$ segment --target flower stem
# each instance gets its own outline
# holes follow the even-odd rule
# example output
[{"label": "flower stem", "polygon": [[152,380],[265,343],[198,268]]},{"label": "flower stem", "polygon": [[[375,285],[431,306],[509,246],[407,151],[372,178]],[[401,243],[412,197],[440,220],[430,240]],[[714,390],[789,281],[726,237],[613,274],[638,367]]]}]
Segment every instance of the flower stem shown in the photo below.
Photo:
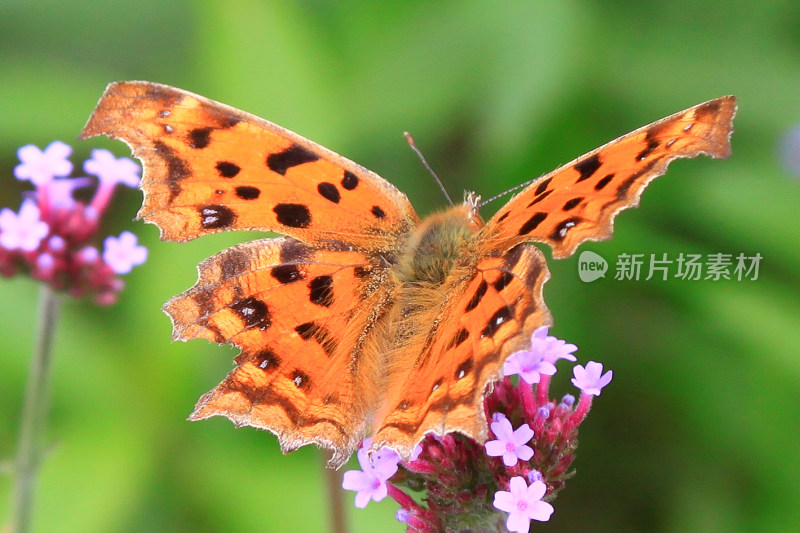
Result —
[{"label": "flower stem", "polygon": [[15,468],[15,490],[13,508],[12,531],[16,533],[27,533],[30,529],[33,504],[33,496],[42,450],[43,431],[48,410],[49,398],[49,381],[51,361],[51,349],[59,311],[60,303],[58,295],[47,285],[43,284],[40,290],[39,312],[37,333],[23,405]]},{"label": "flower stem", "polygon": [[323,467],[326,487],[328,495],[330,514],[330,533],[347,533],[346,521],[344,513],[344,507],[342,483],[342,472],[331,468]]}]

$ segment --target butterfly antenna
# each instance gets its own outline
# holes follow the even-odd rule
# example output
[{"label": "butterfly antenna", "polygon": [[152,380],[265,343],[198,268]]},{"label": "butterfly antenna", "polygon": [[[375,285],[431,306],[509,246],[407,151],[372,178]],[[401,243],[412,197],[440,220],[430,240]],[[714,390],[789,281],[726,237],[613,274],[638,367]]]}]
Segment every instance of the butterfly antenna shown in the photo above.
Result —
[{"label": "butterfly antenna", "polygon": [[538,177],[517,185],[498,194],[482,202],[477,207],[480,208],[491,202],[500,198],[519,189],[526,187],[538,179]]},{"label": "butterfly antenna", "polygon": [[430,166],[421,152],[416,145],[412,137],[408,132],[404,132],[404,135],[408,143],[417,155],[423,164],[433,177],[443,193],[450,206],[454,206],[454,203],[439,178]]}]

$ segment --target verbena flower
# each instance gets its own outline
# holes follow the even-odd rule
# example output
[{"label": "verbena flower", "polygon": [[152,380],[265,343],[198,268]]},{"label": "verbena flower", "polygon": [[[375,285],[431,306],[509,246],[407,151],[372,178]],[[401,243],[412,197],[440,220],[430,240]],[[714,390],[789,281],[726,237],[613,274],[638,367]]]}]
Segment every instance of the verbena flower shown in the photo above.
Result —
[{"label": "verbena flower", "polygon": [[603,375],[603,365],[598,362],[590,361],[585,368],[581,365],[577,365],[572,369],[575,377],[570,380],[574,385],[587,395],[597,396],[601,394],[601,389],[607,385],[611,380],[614,373],[610,370]]},{"label": "verbena flower", "polygon": [[493,505],[499,510],[509,513],[506,525],[509,531],[521,533],[528,533],[531,520],[548,521],[554,510],[552,505],[542,500],[548,487],[540,480],[533,481],[529,486],[523,477],[517,476],[512,478],[509,483],[509,491],[499,491],[495,493]]},{"label": "verbena flower", "polygon": [[14,172],[16,178],[20,180],[29,180],[36,186],[43,185],[56,177],[66,177],[72,172],[72,164],[67,158],[72,154],[72,147],[60,141],[54,141],[43,151],[33,145],[22,146],[18,151],[18,157],[21,163],[15,167]]},{"label": "verbena flower", "polygon": [[40,209],[33,200],[23,200],[19,214],[7,208],[0,209],[0,245],[9,250],[20,250],[26,252],[34,251],[39,248],[40,244],[50,231],[48,224],[40,219]]},{"label": "verbena flower", "polygon": [[368,452],[371,445],[371,439],[365,439],[357,453],[358,460],[361,470],[352,470],[344,473],[342,487],[347,490],[356,491],[355,506],[364,509],[370,500],[381,501],[387,496],[387,482],[397,471],[400,458],[396,452],[385,448],[373,453],[371,457]]},{"label": "verbena flower", "polygon": [[487,455],[494,457],[502,457],[504,464],[509,467],[515,466],[519,460],[525,461],[530,460],[534,453],[533,449],[526,445],[534,435],[528,424],[524,424],[514,431],[510,421],[501,413],[497,413],[503,416],[498,420],[491,423],[490,426],[492,432],[498,439],[489,441],[484,444]]},{"label": "verbena flower", "polygon": [[[528,532],[531,520],[547,521],[553,511],[552,502],[573,473],[570,469],[577,447],[578,427],[586,418],[594,397],[611,379],[610,371],[603,374],[601,364],[592,362],[575,368],[573,382],[581,391],[580,400],[568,393],[558,401],[549,398],[550,379],[555,372],[555,363],[561,359],[575,361],[576,346],[548,335],[548,328],[539,328],[533,333],[530,348],[514,353],[504,369],[506,375],[485,398],[484,406],[492,438],[483,444],[458,434],[441,436],[427,435],[409,460],[397,460],[397,471],[388,477],[375,474],[376,459],[385,451],[394,462],[395,453],[384,449],[374,453],[371,464],[364,454],[371,444],[368,439],[359,451],[359,462],[364,472],[346,472],[344,487],[359,491],[355,503],[360,507],[367,504],[374,494],[382,498],[387,494],[401,505],[395,516],[410,533],[485,531],[503,531]],[[508,375],[518,375],[519,379],[514,383]]]},{"label": "verbena flower", "polygon": [[77,201],[73,195],[75,190],[92,184],[94,180],[86,177],[68,178],[74,166],[68,159],[72,151],[72,147],[56,140],[43,150],[33,145],[24,146],[17,151],[21,163],[15,167],[14,174],[17,179],[31,182],[37,190],[25,196],[18,213],[8,208],[0,208],[0,275],[10,277],[22,271],[58,290],[66,291],[74,297],[93,295],[96,302],[105,305],[113,303],[124,284],[118,275],[129,273],[132,267],[146,261],[147,249],[137,243],[136,235],[125,231],[118,237],[107,237],[102,255],[94,246],[102,217],[118,184],[136,188],[139,181],[139,166],[128,158],[115,158],[108,150],[93,150],[91,158],[84,163],[84,170],[96,176],[98,185],[90,202]]},{"label": "verbena flower", "polygon": [[104,241],[103,261],[117,274],[126,274],[130,272],[134,266],[143,264],[147,256],[147,249],[143,246],[137,244],[137,239],[135,235],[128,231],[123,231],[119,237],[108,236]]},{"label": "verbena flower", "polygon": [[560,359],[566,359],[574,362],[576,358],[571,354],[578,349],[574,344],[568,344],[564,341],[548,335],[548,327],[541,327],[536,329],[531,339],[531,349],[514,352],[506,361],[504,365],[504,375],[509,376],[518,374],[529,384],[539,383],[541,375],[553,375],[556,371],[555,363]]}]

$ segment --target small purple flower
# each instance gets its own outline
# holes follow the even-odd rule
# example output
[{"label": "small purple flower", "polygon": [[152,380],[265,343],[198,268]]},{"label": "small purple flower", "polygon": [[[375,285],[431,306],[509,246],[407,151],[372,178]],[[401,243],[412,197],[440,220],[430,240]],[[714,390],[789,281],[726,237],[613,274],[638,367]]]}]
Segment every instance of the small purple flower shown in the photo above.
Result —
[{"label": "small purple flower", "polygon": [[49,227],[47,223],[41,220],[39,208],[33,200],[27,199],[22,202],[18,215],[8,208],[0,209],[0,245],[8,250],[34,251],[38,248],[41,242],[49,234]]},{"label": "small purple flower", "polygon": [[509,486],[510,491],[496,491],[493,504],[497,509],[509,513],[506,525],[509,531],[520,533],[528,533],[531,520],[548,521],[554,510],[552,505],[542,500],[547,488],[543,481],[535,481],[529,486],[523,477],[515,476],[510,479]]},{"label": "small purple flower", "polygon": [[73,196],[73,190],[80,188],[85,187],[91,184],[91,179],[84,177],[82,178],[73,178],[54,180],[47,183],[48,202],[52,207],[62,209],[71,209],[75,206],[76,202]]},{"label": "small purple flower", "polygon": [[57,235],[53,235],[48,239],[47,246],[51,251],[56,252],[61,252],[65,250],[67,246],[65,240],[61,237]]},{"label": "small purple flower", "polygon": [[503,418],[491,423],[491,429],[497,439],[485,443],[485,447],[487,455],[494,457],[502,456],[504,464],[508,467],[512,467],[516,465],[519,460],[528,461],[533,457],[534,453],[533,449],[526,445],[534,436],[534,432],[527,423],[522,425],[514,431],[511,423],[507,418]]},{"label": "small purple flower", "polygon": [[362,470],[351,470],[344,473],[342,487],[346,490],[352,490],[357,492],[355,499],[355,507],[364,508],[370,500],[379,501],[383,500],[388,494],[387,481],[397,472],[400,456],[395,452],[386,448],[381,449],[369,455],[369,450],[371,446],[371,439],[365,439],[357,453],[358,462]]},{"label": "small purple flower", "polygon": [[123,231],[117,239],[117,237],[109,236],[104,241],[104,246],[103,259],[111,268],[116,274],[125,274],[130,272],[133,266],[140,265],[144,263],[147,257],[147,249],[143,246],[137,244],[137,236],[128,231]]},{"label": "small purple flower", "polygon": [[36,186],[44,185],[55,177],[68,176],[72,171],[72,164],[67,158],[71,155],[72,147],[60,141],[54,141],[43,151],[33,145],[27,145],[20,148],[17,153],[21,163],[15,167],[14,174],[18,180],[29,180]]},{"label": "small purple flower", "polygon": [[575,377],[570,381],[585,394],[593,396],[599,396],[602,388],[606,386],[612,379],[613,372],[610,370],[603,374],[603,367],[602,363],[589,361],[585,368],[581,365],[575,365],[573,371]]},{"label": "small purple flower", "polygon": [[94,149],[91,153],[91,158],[85,161],[84,166],[84,171],[90,174],[97,176],[102,184],[113,186],[120,183],[132,188],[138,187],[139,181],[139,166],[132,160],[124,157],[117,159],[110,151],[102,149]]},{"label": "small purple flower", "polygon": [[395,516],[396,520],[401,523],[407,523],[410,515],[408,511],[403,508],[401,508],[396,511]]},{"label": "small purple flower", "polygon": [[531,338],[531,347],[527,350],[522,350],[512,353],[504,365],[504,375],[509,376],[517,374],[529,384],[539,383],[542,375],[553,375],[556,371],[555,363],[560,359],[575,361],[575,356],[571,353],[577,350],[577,346],[567,343],[563,340],[547,335],[548,327],[541,327],[536,329]]},{"label": "small purple flower", "polygon": [[543,476],[539,470],[534,469],[529,472],[528,471],[527,477],[526,475],[529,484],[531,484],[537,481],[543,481]]},{"label": "small purple flower", "polygon": [[89,264],[95,262],[99,257],[99,252],[96,247],[90,246],[86,246],[77,252],[76,256],[79,261],[85,264]]}]

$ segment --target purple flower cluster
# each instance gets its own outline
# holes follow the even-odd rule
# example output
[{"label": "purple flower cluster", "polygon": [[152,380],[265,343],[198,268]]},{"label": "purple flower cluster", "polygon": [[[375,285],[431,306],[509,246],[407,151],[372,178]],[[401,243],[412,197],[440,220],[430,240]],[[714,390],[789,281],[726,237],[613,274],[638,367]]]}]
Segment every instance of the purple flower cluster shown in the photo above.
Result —
[{"label": "purple flower cluster", "polygon": [[[505,378],[498,382],[484,400],[492,438],[482,444],[456,433],[443,436],[427,435],[409,459],[404,461],[393,451],[382,449],[369,455],[370,439],[364,441],[357,455],[362,471],[349,471],[344,474],[343,488],[356,491],[356,507],[364,507],[372,499],[378,501],[389,495],[401,505],[395,517],[407,526],[408,533],[490,530],[499,531],[505,526],[511,532],[528,533],[531,520],[548,521],[554,509],[551,503],[572,473],[569,469],[575,457],[578,429],[588,413],[593,400],[612,379],[612,371],[603,373],[603,365],[596,362],[574,366],[572,383],[582,392],[577,406],[573,395],[565,395],[559,403],[549,398],[549,383],[556,370],[555,363],[562,358],[574,362],[576,346],[548,335],[548,328],[536,329],[532,337],[530,348],[512,354],[504,365]],[[520,375],[515,384],[511,375]],[[415,499],[408,492],[422,495]]]},{"label": "purple flower cluster", "polygon": [[94,180],[87,177],[69,178],[74,166],[68,159],[72,151],[72,147],[56,140],[43,150],[31,144],[18,149],[19,164],[13,169],[16,179],[31,182],[37,189],[25,195],[18,213],[6,208],[0,209],[0,275],[10,277],[22,270],[29,272],[33,278],[48,284],[57,290],[65,290],[76,299],[90,293],[99,305],[113,304],[124,283],[117,275],[128,273],[135,266],[144,263],[148,254],[146,248],[138,244],[136,236],[126,230],[118,237],[106,236],[102,252],[91,244],[98,232],[100,219],[107,208],[117,183],[136,188],[139,182],[139,166],[128,158],[116,159],[108,150],[92,150],[92,157],[84,163],[84,171],[97,177],[98,185],[90,202],[77,201],[73,196],[74,190],[92,185]]}]

